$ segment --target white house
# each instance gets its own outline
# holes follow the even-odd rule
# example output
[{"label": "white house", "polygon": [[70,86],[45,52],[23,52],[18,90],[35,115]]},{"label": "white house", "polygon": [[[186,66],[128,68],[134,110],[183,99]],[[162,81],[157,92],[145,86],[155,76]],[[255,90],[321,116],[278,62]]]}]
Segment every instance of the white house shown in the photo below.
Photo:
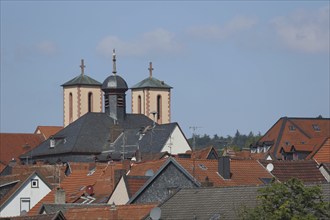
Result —
[{"label": "white house", "polygon": [[45,196],[51,191],[51,187],[38,172],[34,171],[34,172],[28,174],[22,175],[16,175],[4,176],[0,178],[0,193],[1,197],[0,206],[0,217],[19,216],[25,214]]}]

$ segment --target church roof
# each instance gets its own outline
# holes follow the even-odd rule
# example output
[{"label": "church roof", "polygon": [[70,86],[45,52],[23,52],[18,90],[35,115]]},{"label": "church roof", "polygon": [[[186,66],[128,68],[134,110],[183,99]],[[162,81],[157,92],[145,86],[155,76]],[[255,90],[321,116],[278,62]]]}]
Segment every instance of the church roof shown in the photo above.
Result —
[{"label": "church roof", "polygon": [[96,80],[84,74],[80,74],[80,75],[76,77],[61,85],[62,86],[64,87],[65,86],[82,85],[93,86],[101,86],[102,84]]},{"label": "church roof", "polygon": [[[153,152],[159,153],[171,134],[177,123],[161,125],[157,124],[152,130],[153,121],[144,115],[140,114],[127,114],[124,120],[115,121],[105,113],[96,113],[90,112],[81,117],[42,143],[31,151],[20,156],[21,159],[31,156],[33,160],[44,159],[53,164],[59,158],[62,162],[71,161],[78,161],[83,162],[94,161],[94,157],[107,151],[107,155],[114,156],[115,159],[120,156],[123,150],[128,152],[127,156],[131,157],[137,148],[137,141],[140,146],[144,146],[139,149],[143,152],[148,152],[149,148]],[[139,141],[139,132],[144,131],[143,138]],[[125,137],[125,150],[122,146],[124,135]],[[50,147],[51,141],[55,142],[55,147]]]},{"label": "church roof", "polygon": [[145,79],[131,87],[131,89],[149,88],[156,88],[167,89],[171,89],[172,87],[167,84],[163,81],[161,81],[153,77],[149,77]]}]

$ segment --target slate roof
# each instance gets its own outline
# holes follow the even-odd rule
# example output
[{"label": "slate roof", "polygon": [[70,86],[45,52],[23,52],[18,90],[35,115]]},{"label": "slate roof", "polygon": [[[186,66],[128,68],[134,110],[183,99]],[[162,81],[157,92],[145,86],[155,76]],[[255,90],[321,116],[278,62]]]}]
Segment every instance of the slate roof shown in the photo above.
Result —
[{"label": "slate roof", "polygon": [[313,157],[313,159],[314,159],[319,163],[330,163],[330,139],[329,137],[315,154]]},{"label": "slate roof", "polygon": [[326,139],[330,137],[330,118],[302,118],[286,117],[282,117],[272,126],[258,142],[257,144],[260,145],[265,142],[272,142],[274,143],[269,152],[276,158],[281,158],[280,150],[283,147],[295,145],[306,145],[308,149],[311,153],[306,159],[310,159],[318,150]]},{"label": "slate roof", "polygon": [[45,140],[43,136],[40,134],[18,133],[0,133],[0,159],[3,163],[8,164],[12,159],[13,157],[17,162],[20,155],[34,148]]},{"label": "slate roof", "polygon": [[163,81],[161,81],[157,79],[154,77],[149,77],[145,79],[131,87],[131,89],[138,89],[149,88],[166,89],[172,89],[172,87],[167,84]]},{"label": "slate roof", "polygon": [[260,187],[254,186],[244,187],[231,187],[209,188],[204,188],[182,189],[159,206],[161,210],[161,219],[199,219],[203,220],[218,219],[238,219],[238,210],[244,205],[247,207],[254,207],[256,204],[256,200],[257,192]]},{"label": "slate roof", "polygon": [[126,90],[124,91],[128,90],[128,87],[126,82],[121,76],[113,74],[113,75],[108,76],[104,81],[102,85],[102,90],[111,90],[113,89]]},{"label": "slate roof", "polygon": [[62,129],[63,129],[63,126],[38,126],[35,131],[34,133],[36,134],[40,134],[39,133],[43,135],[45,139],[47,139],[51,136],[54,135]]},{"label": "slate roof", "polygon": [[262,160],[264,161],[259,161],[266,167],[269,163],[273,164],[274,168],[271,172],[279,181],[283,182],[288,180],[292,178],[296,178],[299,179],[305,183],[324,183],[327,181],[326,180],[319,170],[318,165],[314,160],[299,160],[295,161],[291,160],[287,160],[281,161],[283,160],[271,161],[266,161]]},{"label": "slate roof", "polygon": [[102,84],[96,80],[84,74],[81,74],[76,77],[72,79],[61,85],[62,86],[64,87],[69,86],[81,85],[88,86],[97,86],[101,87]]},{"label": "slate roof", "polygon": [[[107,202],[107,198],[111,193],[114,188],[115,182],[115,170],[122,169],[124,164],[120,163],[100,164],[98,163],[93,165],[92,163],[90,164],[81,164],[81,166],[78,164],[72,164],[72,173],[62,181],[60,187],[65,191],[66,195],[66,203],[73,203],[77,202],[81,203],[80,197],[86,193],[86,187],[90,185],[93,186],[94,192],[93,196],[95,199],[93,203],[103,203]],[[47,203],[54,203],[55,199],[55,193],[56,189],[54,189],[48,194],[28,212],[28,215],[33,215],[38,214],[42,204]]]},{"label": "slate roof", "polygon": [[[230,219],[239,219],[238,215],[240,208],[244,207],[249,208],[254,208],[257,204],[257,200],[258,190],[265,186],[236,186],[234,187],[202,188],[197,188],[181,189],[161,204],[158,206],[161,210],[161,219],[197,219],[201,220]],[[330,189],[330,184],[322,184],[321,186],[325,201],[329,201]],[[150,220],[149,213],[144,219]]]},{"label": "slate roof", "polygon": [[[52,137],[48,139],[31,151],[19,157],[23,159],[26,157],[32,157],[32,159],[45,158],[53,164],[59,157],[63,162],[68,161],[86,162],[94,161],[94,156],[99,154],[104,151],[109,151],[111,142],[116,140],[123,130],[130,129],[136,129],[153,124],[152,120],[145,116],[140,114],[127,114],[123,121],[118,121],[118,125],[111,117],[104,113],[97,113],[89,112],[78,119],[57,133]],[[50,149],[50,140],[55,138],[55,147]]]}]

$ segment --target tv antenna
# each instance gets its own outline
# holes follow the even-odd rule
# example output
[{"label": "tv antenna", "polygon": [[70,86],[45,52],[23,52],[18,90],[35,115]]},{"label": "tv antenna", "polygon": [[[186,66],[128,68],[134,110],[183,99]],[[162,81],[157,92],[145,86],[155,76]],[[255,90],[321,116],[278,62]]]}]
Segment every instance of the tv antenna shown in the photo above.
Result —
[{"label": "tv antenna", "polygon": [[191,129],[193,132],[193,137],[192,135],[193,139],[193,153],[195,151],[196,145],[196,130],[202,127],[198,126],[190,126],[189,129]]}]

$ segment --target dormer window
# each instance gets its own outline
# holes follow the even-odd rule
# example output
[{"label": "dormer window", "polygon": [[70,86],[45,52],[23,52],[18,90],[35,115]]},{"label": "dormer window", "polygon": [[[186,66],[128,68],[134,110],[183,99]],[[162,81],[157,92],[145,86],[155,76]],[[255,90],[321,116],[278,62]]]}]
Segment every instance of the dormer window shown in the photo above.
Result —
[{"label": "dormer window", "polygon": [[318,124],[312,124],[312,126],[315,132],[316,131],[320,131],[320,128]]},{"label": "dormer window", "polygon": [[289,125],[289,131],[295,131],[296,129],[294,125]]},{"label": "dormer window", "polygon": [[52,138],[50,140],[50,148],[54,148],[55,146],[55,140],[56,139]]}]

